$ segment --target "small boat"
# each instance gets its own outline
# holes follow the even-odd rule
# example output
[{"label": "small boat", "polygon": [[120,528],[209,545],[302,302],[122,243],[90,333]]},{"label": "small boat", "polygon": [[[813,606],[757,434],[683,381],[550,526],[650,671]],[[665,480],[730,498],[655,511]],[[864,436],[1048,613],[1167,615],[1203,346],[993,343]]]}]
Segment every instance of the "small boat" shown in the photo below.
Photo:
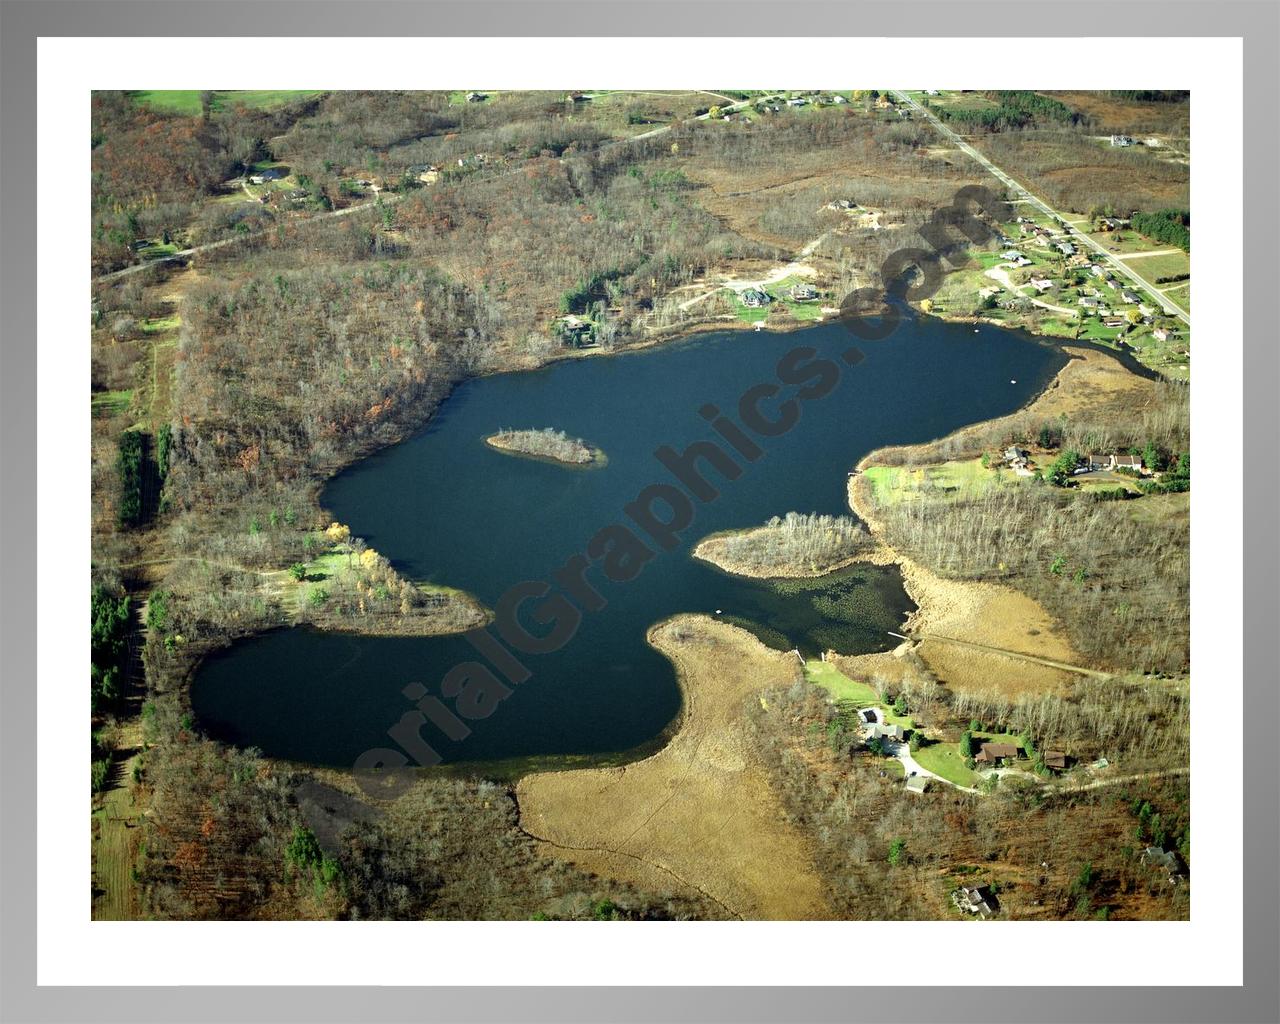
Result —
[{"label": "small boat", "polygon": [[1017,383],[1016,379],[1010,379],[1010,384],[1016,385]]}]

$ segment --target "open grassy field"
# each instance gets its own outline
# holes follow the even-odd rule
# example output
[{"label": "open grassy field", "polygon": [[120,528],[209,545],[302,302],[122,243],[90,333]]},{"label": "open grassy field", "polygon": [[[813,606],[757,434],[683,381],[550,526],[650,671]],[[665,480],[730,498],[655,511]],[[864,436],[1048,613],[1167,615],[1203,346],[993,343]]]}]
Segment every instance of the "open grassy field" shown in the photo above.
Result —
[{"label": "open grassy field", "polygon": [[823,919],[833,913],[825,887],[814,866],[811,849],[800,830],[789,823],[757,754],[745,740],[743,727],[748,701],[760,708],[759,695],[770,688],[789,685],[797,669],[794,656],[770,650],[744,630],[701,616],[682,615],[652,629],[651,643],[675,663],[685,697],[683,717],[671,742],[654,756],[625,767],[540,773],[524,777],[517,789],[522,828],[542,841],[542,852],[597,874],[645,885],[697,889],[721,905],[728,916],[756,919]]},{"label": "open grassy field", "polygon": [[120,390],[104,391],[93,393],[91,397],[91,406],[93,415],[111,417],[120,415],[127,411],[132,403],[134,392],[129,388]]},{"label": "open grassy field", "polygon": [[1189,312],[1191,308],[1191,298],[1192,292],[1190,280],[1182,282],[1175,282],[1170,284],[1157,286],[1157,290],[1166,295]]},{"label": "open grassy field", "polygon": [[902,466],[869,466],[862,473],[870,483],[877,504],[894,504],[919,498],[923,492],[944,493],[955,500],[968,499],[982,495],[996,487],[1022,484],[1026,479],[1006,470],[983,467],[979,458],[913,468]]},{"label": "open grassy field", "polygon": [[[241,106],[253,109],[268,109],[322,94],[323,90],[236,90],[230,91],[215,91],[212,104],[214,109],[223,109]],[[163,111],[192,116],[201,114],[201,90],[140,90],[133,93],[135,102]]]},{"label": "open grassy field", "polygon": [[843,673],[831,663],[811,659],[805,663],[804,670],[806,678],[812,685],[822,688],[829,694],[833,701],[851,701],[860,705],[880,705],[879,697],[874,688],[864,682],[856,681]]},{"label": "open grassy field", "polygon": [[1111,205],[1122,210],[1185,206],[1189,201],[1189,167],[1171,160],[1167,152],[1143,147],[1113,148],[1103,139],[1082,130],[1066,128],[1050,131],[992,133],[979,140],[976,146],[993,162],[1066,215],[1084,215],[1097,206]]},{"label": "open grassy field", "polygon": [[1148,281],[1154,283],[1157,278],[1191,273],[1191,262],[1189,254],[1181,250],[1170,252],[1163,250],[1152,250],[1160,255],[1148,255],[1125,260],[1125,265]]},{"label": "open grassy field", "polygon": [[1188,135],[1190,106],[1189,102],[1160,102],[1123,98],[1104,91],[1048,91],[1044,94],[1058,99],[1087,118],[1091,129],[1101,133],[1122,133],[1136,136],[1148,134],[1184,138]]}]

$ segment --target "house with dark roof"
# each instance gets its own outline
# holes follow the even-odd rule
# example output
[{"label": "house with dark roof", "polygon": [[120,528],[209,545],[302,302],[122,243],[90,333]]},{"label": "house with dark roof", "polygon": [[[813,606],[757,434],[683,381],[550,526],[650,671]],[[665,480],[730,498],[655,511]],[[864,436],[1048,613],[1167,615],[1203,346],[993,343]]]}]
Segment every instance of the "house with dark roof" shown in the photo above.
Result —
[{"label": "house with dark roof", "polygon": [[1064,771],[1069,768],[1071,760],[1065,752],[1061,751],[1046,750],[1043,755],[1043,760],[1045,767],[1052,771]]},{"label": "house with dark roof", "polygon": [[1022,748],[1016,744],[1008,743],[984,742],[974,758],[976,763],[993,765],[1005,760],[1014,760],[1022,755]]},{"label": "house with dark roof", "polygon": [[1114,466],[1118,469],[1122,468],[1137,471],[1141,471],[1143,467],[1143,462],[1141,457],[1136,455],[1118,455],[1114,457]]}]

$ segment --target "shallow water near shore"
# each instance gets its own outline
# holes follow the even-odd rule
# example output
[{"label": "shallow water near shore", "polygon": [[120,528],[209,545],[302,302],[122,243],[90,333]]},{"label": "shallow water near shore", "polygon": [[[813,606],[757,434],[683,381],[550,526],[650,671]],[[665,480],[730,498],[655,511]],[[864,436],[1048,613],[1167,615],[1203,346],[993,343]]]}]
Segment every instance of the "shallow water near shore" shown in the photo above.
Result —
[{"label": "shallow water near shore", "polygon": [[[720,497],[695,504],[695,518],[671,551],[658,551],[633,581],[611,584],[596,567],[586,575],[608,604],[585,614],[573,639],[556,653],[519,655],[533,675],[456,743],[428,724],[421,736],[449,762],[612,754],[649,748],[679,712],[680,694],[670,663],[645,642],[648,627],[678,612],[714,613],[750,629],[769,645],[810,655],[829,647],[851,654],[887,650],[911,605],[895,568],[859,565],[817,580],[756,581],[730,576],[690,557],[692,546],[712,532],[758,525],[788,511],[847,514],[846,477],[860,457],[879,446],[927,441],[967,424],[1015,411],[1042,390],[1066,360],[1062,354],[1019,333],[927,319],[907,319],[887,341],[859,342],[838,323],[781,334],[763,331],[711,333],[641,352],[560,362],[543,369],[472,380],[457,389],[422,433],[359,463],[330,482],[322,504],[407,575],[467,590],[490,608],[513,583],[547,580],[603,526],[630,524],[622,509],[650,484],[675,482],[653,452],[664,443],[678,450],[716,436],[698,410],[712,402],[736,421],[739,396],[756,384],[777,382],[775,367],[782,355],[801,345],[840,365],[839,383],[830,394],[803,402],[799,423],[781,438],[753,438],[766,453],[731,481],[699,463]],[[439,695],[442,675],[459,663],[482,659],[463,637],[364,637],[294,628],[249,639],[210,658],[196,674],[191,697],[199,723],[210,735],[287,760],[347,767],[368,748],[395,746],[386,733],[413,705],[401,690],[414,681]],[[609,454],[608,465],[586,474],[538,460],[511,458],[484,443],[503,426],[555,428],[590,440]],[[839,356],[854,343],[866,358],[851,368]],[[769,417],[793,387],[760,407]]]}]

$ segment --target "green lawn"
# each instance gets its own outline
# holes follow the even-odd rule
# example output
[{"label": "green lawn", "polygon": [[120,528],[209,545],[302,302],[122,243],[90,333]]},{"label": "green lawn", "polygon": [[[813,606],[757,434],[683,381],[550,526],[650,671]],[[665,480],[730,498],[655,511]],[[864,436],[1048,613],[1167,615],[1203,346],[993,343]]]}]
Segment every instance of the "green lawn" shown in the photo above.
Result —
[{"label": "green lawn", "polygon": [[973,787],[978,780],[977,775],[966,766],[960,753],[958,743],[937,742],[920,748],[912,756],[922,767],[948,781],[964,787]]},{"label": "green lawn", "polygon": [[91,411],[94,416],[113,416],[122,414],[128,410],[131,404],[134,394],[133,390],[118,390],[94,393],[91,397]]},{"label": "green lawn", "polygon": [[171,256],[180,251],[178,244],[171,242],[167,243],[150,241],[136,251],[138,256],[144,260],[161,258]]},{"label": "green lawn", "polygon": [[1125,328],[1107,328],[1099,317],[1086,317],[1083,322],[1078,337],[1085,340],[1110,342],[1115,340],[1125,333]]},{"label": "green lawn", "polygon": [[795,319],[804,321],[817,320],[822,316],[821,311],[824,301],[821,296],[812,300],[800,302],[793,300],[790,296],[790,290],[795,284],[808,283],[806,278],[794,275],[785,278],[770,286],[767,291],[776,301],[785,305]]},{"label": "green lawn", "polygon": [[1169,299],[1189,312],[1190,308],[1191,289],[1189,280],[1185,282],[1178,282],[1159,286],[1162,294],[1166,295]]},{"label": "green lawn", "polygon": [[833,700],[838,701],[849,700],[862,706],[879,705],[879,697],[875,690],[867,684],[850,679],[829,663],[816,660],[810,660],[805,663],[804,670],[808,682],[827,691]]},{"label": "green lawn", "polygon": [[1023,480],[1009,472],[1001,472],[983,467],[979,459],[950,462],[919,468],[873,466],[866,469],[863,474],[870,482],[876,502],[885,506],[918,497],[921,491],[927,489],[944,491],[955,500],[983,495],[994,487]]},{"label": "green lawn", "polygon": [[880,709],[887,725],[900,725],[907,730],[915,729],[914,721],[908,716],[898,715],[892,707],[883,703],[875,689],[866,683],[853,680],[828,663],[817,660],[810,660],[805,663],[804,671],[808,682],[827,691],[834,702],[849,701],[860,707],[876,706]]},{"label": "green lawn", "polygon": [[[269,109],[297,100],[321,95],[324,90],[245,90],[241,91],[215,91],[212,105],[214,110],[220,110],[243,106],[253,109]],[[139,90],[131,94],[135,102],[159,110],[190,116],[197,116],[201,113],[200,90]]]},{"label": "green lawn", "polygon": [[733,293],[732,301],[734,312],[740,320],[749,323],[761,322],[767,319],[771,311],[780,306],[785,308],[794,319],[802,321],[815,321],[822,317],[821,309],[825,302],[821,295],[813,300],[798,302],[790,298],[789,291],[793,285],[806,282],[806,278],[792,275],[761,289],[774,300],[768,307],[747,307],[742,301],[738,293]]},{"label": "green lawn", "polygon": [[770,307],[747,307],[735,293],[732,300],[735,313],[740,320],[749,323],[763,322],[768,316]]},{"label": "green lawn", "polygon": [[1043,334],[1055,337],[1074,338],[1076,333],[1076,321],[1066,321],[1059,319],[1055,316],[1046,316],[1038,321],[1038,328]]},{"label": "green lawn", "polygon": [[139,326],[144,334],[159,334],[178,329],[181,323],[180,317],[176,314],[166,317],[154,318],[143,320]]},{"label": "green lawn", "polygon": [[1124,260],[1125,265],[1148,281],[1154,282],[1157,277],[1179,274],[1188,274],[1192,271],[1189,253],[1179,250],[1176,252],[1163,255]]}]

